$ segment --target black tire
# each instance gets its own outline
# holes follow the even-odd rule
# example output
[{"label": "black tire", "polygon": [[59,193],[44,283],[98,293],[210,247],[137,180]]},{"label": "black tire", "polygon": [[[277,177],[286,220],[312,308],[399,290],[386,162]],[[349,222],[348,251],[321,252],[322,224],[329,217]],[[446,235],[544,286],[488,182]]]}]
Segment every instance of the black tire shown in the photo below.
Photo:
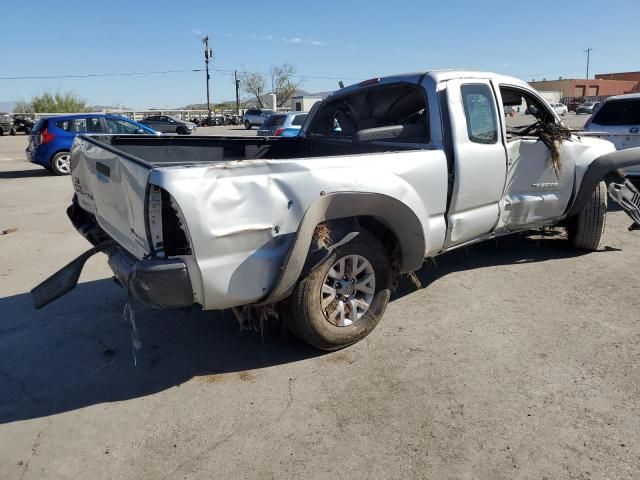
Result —
[{"label": "black tire", "polygon": [[184,127],[179,127],[176,129],[176,133],[180,135],[187,135],[188,133],[187,129]]},{"label": "black tire", "polygon": [[252,127],[251,123],[248,120],[244,122],[244,125],[247,130],[250,130]]},{"label": "black tire", "polygon": [[[367,231],[361,231],[358,236],[346,244],[335,249],[329,257],[317,268],[299,281],[292,294],[285,302],[285,306],[281,311],[290,330],[300,339],[316,348],[324,350],[336,350],[357,342],[367,336],[376,326],[384,313],[390,297],[392,282],[392,266],[386,250],[377,237]],[[330,322],[321,305],[322,289],[330,269],[341,259],[350,255],[357,255],[367,260],[372,268],[375,276],[375,284],[373,298],[368,309],[354,323],[344,326],[338,326]]]},{"label": "black tire", "polygon": [[55,174],[60,176],[69,175],[70,171],[64,168],[59,164],[64,156],[69,157],[70,152],[64,151],[63,152],[59,152],[52,158],[50,163],[51,169]]},{"label": "black tire", "polygon": [[598,248],[605,226],[607,206],[607,190],[604,182],[600,182],[580,213],[568,219],[567,230],[569,241],[573,247],[581,250],[594,251]]}]

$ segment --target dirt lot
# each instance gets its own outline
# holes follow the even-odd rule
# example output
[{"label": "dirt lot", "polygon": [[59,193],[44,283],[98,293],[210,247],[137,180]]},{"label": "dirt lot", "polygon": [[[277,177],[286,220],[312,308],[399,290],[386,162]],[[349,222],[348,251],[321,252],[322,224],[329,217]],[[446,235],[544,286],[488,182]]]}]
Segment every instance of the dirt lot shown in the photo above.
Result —
[{"label": "dirt lot", "polygon": [[631,479],[640,477],[640,334],[637,327],[640,308],[640,233],[627,232],[630,221],[619,211],[611,211],[600,252],[584,255],[571,250],[561,237],[517,237],[494,241],[441,256],[418,272],[425,288],[417,291],[403,280],[381,324],[366,340],[342,351],[324,355],[309,349],[276,326],[261,335],[240,331],[229,313],[161,312],[135,308],[142,346],[134,367],[130,323],[121,316],[127,297],[112,281],[103,255],[90,259],[76,291],[39,312],[32,308],[28,290],[89,246],[67,221],[64,211],[73,195],[69,178],[54,177],[24,161],[25,137],[0,137],[0,231],[14,226],[18,231],[0,237],[0,479],[15,479],[370,478],[491,479]]}]

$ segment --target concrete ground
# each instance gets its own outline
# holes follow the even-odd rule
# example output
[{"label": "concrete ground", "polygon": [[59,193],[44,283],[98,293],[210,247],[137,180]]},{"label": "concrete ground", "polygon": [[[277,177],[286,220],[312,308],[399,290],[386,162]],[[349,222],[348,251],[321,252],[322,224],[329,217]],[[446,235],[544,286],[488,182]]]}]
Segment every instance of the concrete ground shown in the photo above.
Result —
[{"label": "concrete ground", "polygon": [[403,279],[382,322],[366,340],[336,353],[321,353],[306,347],[276,325],[261,334],[251,331],[241,332],[230,313],[166,312],[135,307],[141,347],[133,361],[130,322],[122,317],[127,295],[111,281],[104,255],[91,258],[75,291],[40,311],[33,310],[28,290],[90,246],[72,227],[64,214],[73,194],[69,178],[56,177],[24,161],[25,137],[0,137],[0,231],[13,227],[18,230],[0,237],[0,479],[30,479],[363,478],[496,479],[637,479],[640,475],[640,335],[637,324],[640,307],[640,233],[627,231],[630,221],[622,212],[611,209],[600,251],[586,255],[572,250],[561,236],[510,237],[445,254],[418,272],[424,288],[419,290]]}]

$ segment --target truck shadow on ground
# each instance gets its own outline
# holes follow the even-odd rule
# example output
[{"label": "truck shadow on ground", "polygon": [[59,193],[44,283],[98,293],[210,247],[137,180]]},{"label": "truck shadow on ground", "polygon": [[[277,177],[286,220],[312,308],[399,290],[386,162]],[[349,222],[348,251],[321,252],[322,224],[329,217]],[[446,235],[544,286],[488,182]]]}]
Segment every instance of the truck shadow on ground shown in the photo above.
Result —
[{"label": "truck shadow on ground", "polygon": [[[158,311],[136,306],[136,323],[142,347],[133,354],[131,321],[122,315],[127,295],[109,279],[84,282],[67,296],[40,310],[33,310],[30,295],[26,293],[0,299],[0,352],[2,356],[0,367],[0,424],[51,415],[102,403],[125,400],[153,394],[182,384],[198,376],[223,375],[304,360],[323,354],[298,341],[278,324],[264,330],[264,337],[253,331],[241,332],[231,312],[204,312],[196,310]],[[568,247],[566,240],[551,238],[534,239],[517,236],[457,250],[439,257],[417,273],[424,287],[451,272],[506,264],[539,262],[581,255]],[[394,301],[417,289],[404,277],[392,297]]]}]

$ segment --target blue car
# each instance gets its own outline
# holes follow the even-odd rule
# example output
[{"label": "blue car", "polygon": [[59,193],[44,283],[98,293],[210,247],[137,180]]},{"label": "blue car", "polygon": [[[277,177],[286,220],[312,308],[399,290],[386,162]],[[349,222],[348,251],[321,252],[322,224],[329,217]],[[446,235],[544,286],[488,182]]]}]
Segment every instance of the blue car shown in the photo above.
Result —
[{"label": "blue car", "polygon": [[136,134],[159,135],[156,131],[146,126],[123,117],[106,114],[75,114],[77,115],[58,116],[39,119],[32,129],[26,151],[28,160],[51,170],[58,175],[70,175],[70,151],[75,137],[78,133],[99,134]]}]

